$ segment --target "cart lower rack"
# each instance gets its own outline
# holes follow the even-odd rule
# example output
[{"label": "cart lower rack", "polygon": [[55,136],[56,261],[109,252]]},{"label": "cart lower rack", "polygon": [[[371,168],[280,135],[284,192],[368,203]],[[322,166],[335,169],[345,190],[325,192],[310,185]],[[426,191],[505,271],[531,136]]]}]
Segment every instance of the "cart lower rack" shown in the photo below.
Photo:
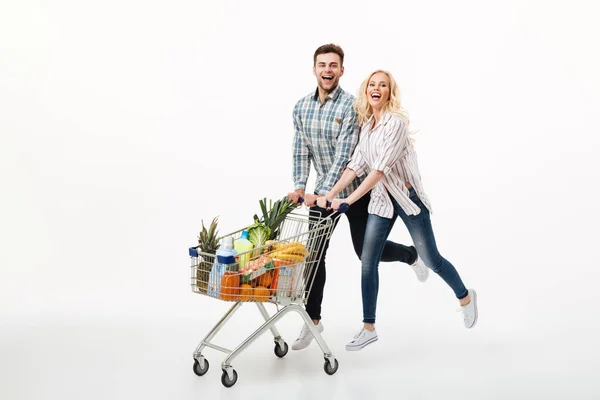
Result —
[{"label": "cart lower rack", "polygon": [[[227,354],[221,365],[222,372],[221,381],[225,387],[231,387],[237,382],[238,374],[231,364],[234,359],[255,340],[269,329],[272,333],[275,343],[274,352],[277,357],[283,358],[288,353],[288,346],[274,325],[286,314],[293,311],[300,314],[323,352],[325,362],[324,369],[327,374],[332,375],[337,371],[339,364],[304,308],[323,252],[323,244],[329,239],[334,227],[333,215],[327,218],[321,218],[317,216],[290,213],[280,226],[275,241],[268,241],[265,245],[237,255],[235,264],[222,265],[218,263],[214,254],[200,252],[197,247],[189,248],[191,260],[191,285],[193,292],[223,301],[233,302],[232,306],[199,344],[193,354],[194,360],[193,370],[196,375],[203,376],[209,370],[209,362],[202,353],[203,349],[208,347]],[[212,343],[213,339],[228,321],[244,304],[249,302],[255,303],[265,322],[240,344],[232,350],[221,347]],[[270,317],[264,305],[265,301],[283,307]],[[243,229],[224,236],[238,239]]]}]

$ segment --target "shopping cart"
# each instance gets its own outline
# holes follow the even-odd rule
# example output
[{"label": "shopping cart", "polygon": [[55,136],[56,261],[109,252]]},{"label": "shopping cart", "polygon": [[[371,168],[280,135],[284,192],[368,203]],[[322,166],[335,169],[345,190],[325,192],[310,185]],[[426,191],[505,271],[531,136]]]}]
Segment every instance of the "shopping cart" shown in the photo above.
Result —
[{"label": "shopping cart", "polygon": [[[277,357],[283,358],[288,353],[288,346],[279,333],[275,325],[284,315],[292,311],[299,313],[309,328],[324,355],[324,371],[331,376],[337,371],[339,364],[304,308],[310,292],[317,267],[322,256],[324,242],[329,239],[334,227],[334,218],[339,214],[335,213],[326,218],[293,212],[289,214],[280,226],[274,242],[237,255],[235,263],[224,266],[215,262],[215,254],[200,252],[197,247],[190,247],[189,252],[191,259],[191,285],[193,292],[224,301],[234,302],[232,306],[199,344],[193,354],[194,361],[193,370],[196,375],[203,376],[209,370],[209,362],[202,353],[205,346],[227,354],[221,365],[222,372],[221,381],[225,387],[231,387],[237,382],[238,374],[231,364],[236,357],[262,334],[270,330],[274,338],[274,352]],[[212,341],[216,335],[243,304],[251,302],[255,303],[265,322],[240,344],[232,350],[213,344]],[[264,306],[265,302],[276,304],[278,311],[270,317]],[[221,237],[231,237],[235,240],[241,236],[243,229]],[[347,205],[343,205],[338,212],[345,212]]]}]

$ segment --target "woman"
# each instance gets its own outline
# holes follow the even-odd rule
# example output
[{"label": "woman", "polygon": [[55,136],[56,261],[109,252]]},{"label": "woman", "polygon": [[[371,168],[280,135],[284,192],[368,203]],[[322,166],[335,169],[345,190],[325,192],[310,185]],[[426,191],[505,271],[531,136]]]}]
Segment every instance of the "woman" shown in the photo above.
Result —
[{"label": "woman", "polygon": [[[347,350],[359,350],[378,339],[374,326],[379,282],[378,268],[383,248],[397,216],[401,218],[408,229],[421,260],[450,286],[460,303],[466,328],[472,328],[477,320],[476,291],[466,289],[454,266],[440,255],[437,249],[430,219],[430,203],[424,192],[417,163],[417,157],[408,137],[408,121],[400,105],[398,86],[390,73],[380,70],[371,74],[362,84],[354,106],[361,126],[360,141],[350,161],[339,180],[326,195],[318,199],[318,206],[325,207],[327,201],[331,202],[331,208],[336,210],[344,203],[353,204],[372,189],[367,225],[361,258],[362,268],[363,329],[346,346]],[[368,173],[367,177],[359,187],[345,199],[335,199],[336,195],[342,190],[358,175],[362,176]]]}]

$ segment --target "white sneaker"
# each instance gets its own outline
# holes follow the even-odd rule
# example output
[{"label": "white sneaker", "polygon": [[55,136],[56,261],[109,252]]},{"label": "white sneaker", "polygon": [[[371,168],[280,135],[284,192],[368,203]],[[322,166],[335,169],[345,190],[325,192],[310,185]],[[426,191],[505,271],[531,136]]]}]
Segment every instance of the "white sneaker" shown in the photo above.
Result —
[{"label": "white sneaker", "polygon": [[425,266],[425,264],[421,261],[420,257],[417,256],[417,258],[415,262],[411,265],[411,267],[417,276],[417,277],[420,282],[424,282],[428,279],[429,275],[429,268]]},{"label": "white sneaker", "polygon": [[346,351],[356,351],[360,350],[366,346],[378,340],[376,330],[370,331],[363,328],[354,338],[353,340],[349,342],[346,346]]},{"label": "white sneaker", "polygon": [[[305,348],[310,345],[314,337],[309,328],[305,323],[302,328],[299,336],[291,346],[292,350],[300,350]],[[320,320],[316,327],[319,333],[321,333],[325,330],[323,325]]]},{"label": "white sneaker", "polygon": [[461,306],[461,310],[463,315],[464,325],[467,329],[474,327],[477,322],[478,316],[477,299],[477,295],[475,290],[469,289],[468,291],[470,298],[470,302],[465,306]]}]

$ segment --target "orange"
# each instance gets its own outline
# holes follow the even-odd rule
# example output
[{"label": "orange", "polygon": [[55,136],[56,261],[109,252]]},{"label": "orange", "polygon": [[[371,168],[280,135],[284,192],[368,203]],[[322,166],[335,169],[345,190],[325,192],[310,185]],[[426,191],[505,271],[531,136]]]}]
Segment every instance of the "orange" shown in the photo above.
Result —
[{"label": "orange", "polygon": [[270,295],[270,293],[269,289],[268,289],[263,286],[259,286],[254,289],[254,299],[257,301],[263,302],[268,300]]},{"label": "orange", "polygon": [[248,301],[252,300],[253,296],[254,290],[250,284],[242,284],[240,288],[240,300],[243,301]]}]

